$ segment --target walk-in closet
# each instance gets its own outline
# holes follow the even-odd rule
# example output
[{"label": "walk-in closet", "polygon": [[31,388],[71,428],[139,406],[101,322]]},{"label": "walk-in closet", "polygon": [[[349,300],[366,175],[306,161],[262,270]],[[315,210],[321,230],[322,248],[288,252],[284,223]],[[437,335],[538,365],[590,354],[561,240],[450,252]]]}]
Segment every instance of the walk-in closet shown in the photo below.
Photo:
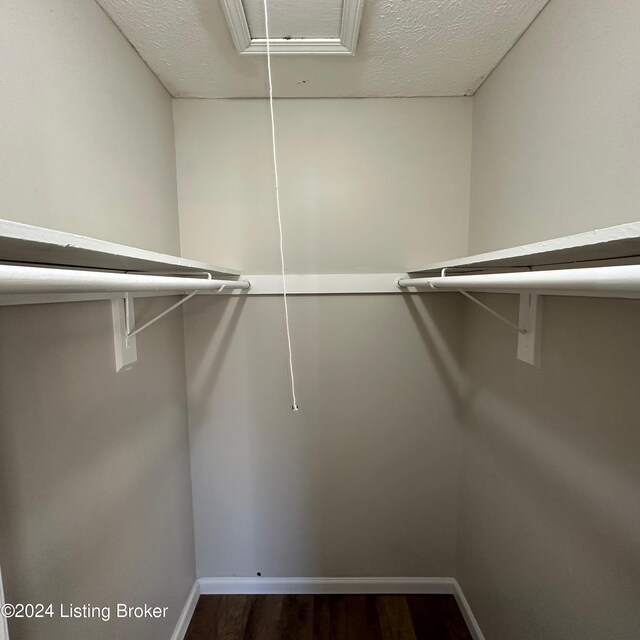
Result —
[{"label": "walk-in closet", "polygon": [[638,640],[640,630],[640,2],[624,0],[4,0],[0,10],[0,640]]}]

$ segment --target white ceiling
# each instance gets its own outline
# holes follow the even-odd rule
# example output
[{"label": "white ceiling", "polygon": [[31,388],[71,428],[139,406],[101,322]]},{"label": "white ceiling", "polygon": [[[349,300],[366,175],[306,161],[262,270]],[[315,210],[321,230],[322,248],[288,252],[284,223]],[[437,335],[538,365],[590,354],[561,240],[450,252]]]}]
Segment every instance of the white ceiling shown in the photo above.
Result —
[{"label": "white ceiling", "polygon": [[[365,0],[365,6],[356,56],[279,56],[273,62],[275,95],[283,97],[471,96],[549,0]],[[262,55],[239,55],[235,50],[219,0],[97,0],[172,94],[177,97],[234,98],[267,96],[265,61]],[[312,0],[288,0],[304,4]]]}]

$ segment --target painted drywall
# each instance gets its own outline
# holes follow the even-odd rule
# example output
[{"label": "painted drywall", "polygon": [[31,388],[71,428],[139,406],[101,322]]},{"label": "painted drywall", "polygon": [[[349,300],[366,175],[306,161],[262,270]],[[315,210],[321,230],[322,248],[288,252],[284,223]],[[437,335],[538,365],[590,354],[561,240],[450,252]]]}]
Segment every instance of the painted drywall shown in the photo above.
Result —
[{"label": "painted drywall", "polygon": [[[639,399],[640,374],[638,333],[639,301],[551,298],[544,299],[541,370],[516,361],[516,336],[482,310],[470,304],[466,312],[464,369],[468,387],[464,413],[460,537],[456,575],[487,638],[591,640],[636,638],[640,624],[640,515]],[[470,253],[605,227],[638,219],[640,131],[636,105],[640,96],[637,27],[640,23],[640,5],[629,0],[604,3],[593,0],[553,0],[480,90],[474,100],[473,156],[470,213]],[[482,299],[497,311],[516,319],[518,302],[516,296],[487,296]]]},{"label": "painted drywall", "polygon": [[[467,310],[464,365],[468,387],[464,421],[463,484],[457,577],[487,639],[515,639],[616,640],[636,638],[640,624],[640,430],[640,372],[639,301],[546,297],[544,303],[542,369],[537,370],[516,360],[516,336],[484,311],[471,304]],[[483,301],[508,317],[517,318],[516,296],[483,296]]]},{"label": "painted drywall", "polygon": [[[116,374],[110,304],[106,302],[0,308],[0,556],[7,602],[52,603],[57,610],[54,619],[11,620],[11,640],[124,638],[138,640],[169,638],[195,578],[183,329],[180,313],[167,317],[138,337],[139,361],[131,371]],[[60,229],[160,251],[179,252],[172,113],[169,95],[94,1],[75,0],[26,0],[0,5],[1,164],[0,217]],[[110,606],[117,602],[168,606],[167,617],[157,620],[72,620],[59,618],[59,604]],[[140,322],[170,304],[169,299],[136,305]]]},{"label": "painted drywall", "polygon": [[[443,99],[335,100],[276,100],[275,109],[287,269],[289,273],[327,273],[398,272],[429,261],[465,254],[467,243],[471,122],[471,98]],[[217,264],[231,264],[246,273],[276,273],[280,271],[268,101],[261,100],[175,100],[174,105],[181,234],[183,255]]]},{"label": "painted drywall", "polygon": [[459,431],[461,300],[458,296],[444,294],[438,297],[382,296],[302,296],[289,299],[299,412],[291,411],[282,305],[280,297],[248,298],[197,298],[185,311],[197,568],[199,577],[262,576],[451,576],[454,570],[457,529]]},{"label": "painted drywall", "polygon": [[522,244],[637,220],[640,216],[640,182],[637,175],[640,164],[640,67],[637,63],[640,47],[637,33],[640,22],[640,4],[632,0],[552,0],[474,97],[472,188],[469,249],[473,253]]},{"label": "painted drywall", "polygon": [[84,0],[28,0],[2,3],[0,11],[0,122],[2,142],[0,146],[0,217],[168,253],[179,252],[173,131],[170,100],[166,91],[96,3]]},{"label": "painted drywall", "polygon": [[[115,373],[110,302],[58,304],[0,308],[0,555],[7,603],[53,603],[55,614],[53,618],[10,620],[11,640],[48,640],[55,638],[158,640],[169,639],[194,580],[194,559],[182,317],[174,313],[138,336],[139,360],[133,370]],[[91,604],[105,608],[119,604],[168,606],[167,616],[156,620],[114,619],[62,619],[59,606]],[[148,318],[167,306],[167,299],[148,300],[136,305],[139,319]]]},{"label": "painted drywall", "polygon": [[[185,311],[197,568],[198,576],[341,576],[452,575],[455,559],[458,466],[459,334],[462,308],[456,296],[427,299],[398,296],[307,296],[289,300],[300,412],[291,412],[282,303],[279,297],[194,300]],[[416,263],[465,251],[468,207],[471,100],[463,98],[400,100],[279,100],[275,103],[287,269],[290,273],[393,272]],[[267,101],[174,101],[182,248],[185,256],[236,265],[246,273],[277,273],[280,269]]]},{"label": "painted drywall", "polygon": [[[273,62],[276,96],[301,98],[415,96],[459,96],[472,94],[536,16],[547,0],[430,0],[426,2],[387,0],[364,0],[362,22],[356,55],[342,56],[324,55],[279,57]],[[205,0],[99,0],[144,58],[176,97],[221,98],[250,98],[268,96],[264,57],[237,55],[220,1]],[[309,14],[316,3],[295,2]],[[277,15],[279,2],[271,1],[269,5]]]}]

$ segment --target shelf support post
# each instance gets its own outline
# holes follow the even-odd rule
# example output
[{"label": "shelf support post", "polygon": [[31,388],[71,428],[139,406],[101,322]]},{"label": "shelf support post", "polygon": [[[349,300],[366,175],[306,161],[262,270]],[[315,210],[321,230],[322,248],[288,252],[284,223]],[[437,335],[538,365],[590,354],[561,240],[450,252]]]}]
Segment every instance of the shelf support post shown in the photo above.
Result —
[{"label": "shelf support post", "polygon": [[541,342],[542,320],[542,296],[535,294],[520,293],[519,314],[519,326],[521,330],[518,336],[518,340],[517,355],[518,359],[539,369],[541,365]]},{"label": "shelf support post", "polygon": [[135,323],[134,305],[132,295],[127,293],[121,298],[111,299],[114,336],[114,340],[116,367],[116,371],[120,371],[128,368],[137,361],[137,348],[136,337],[130,335],[132,327]]}]

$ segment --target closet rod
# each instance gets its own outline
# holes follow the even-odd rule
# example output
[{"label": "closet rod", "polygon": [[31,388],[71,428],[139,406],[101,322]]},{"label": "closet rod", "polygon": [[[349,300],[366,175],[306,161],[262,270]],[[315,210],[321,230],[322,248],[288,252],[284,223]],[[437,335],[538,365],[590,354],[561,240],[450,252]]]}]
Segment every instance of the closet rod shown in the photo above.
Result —
[{"label": "closet rod", "polygon": [[640,265],[626,265],[603,267],[566,269],[528,272],[469,275],[458,275],[418,278],[401,278],[398,282],[398,287],[452,291],[456,290],[512,293],[521,293],[525,292],[543,295],[640,298]]},{"label": "closet rod", "polygon": [[75,270],[71,269],[48,268],[8,265],[0,265],[0,293],[12,294],[47,293],[100,293],[121,292],[126,293],[172,291],[178,292],[197,291],[218,291],[222,288],[248,290],[251,286],[248,280],[232,280],[206,279],[191,277],[173,277],[125,273]]}]

